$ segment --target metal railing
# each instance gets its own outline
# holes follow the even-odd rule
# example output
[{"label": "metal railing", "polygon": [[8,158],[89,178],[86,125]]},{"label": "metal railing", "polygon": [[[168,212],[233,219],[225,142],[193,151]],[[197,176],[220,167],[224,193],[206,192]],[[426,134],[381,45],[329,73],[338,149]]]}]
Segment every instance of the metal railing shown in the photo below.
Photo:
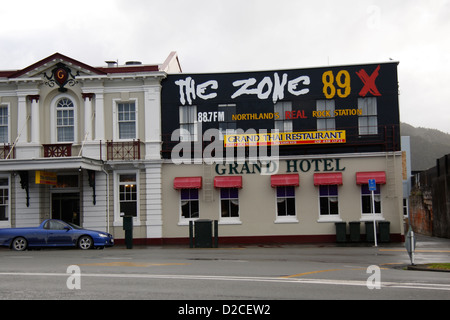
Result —
[{"label": "metal railing", "polygon": [[11,144],[5,144],[2,146],[0,146],[0,159],[15,159],[15,150],[12,146]]},{"label": "metal railing", "polygon": [[46,158],[50,158],[57,157],[55,158],[64,157],[71,157],[72,155],[72,145],[73,144],[70,143],[66,144],[43,144],[44,152],[44,157]]},{"label": "metal railing", "polygon": [[141,159],[141,143],[139,139],[138,140],[128,141],[106,141],[107,151],[107,161],[114,160],[137,160]]}]

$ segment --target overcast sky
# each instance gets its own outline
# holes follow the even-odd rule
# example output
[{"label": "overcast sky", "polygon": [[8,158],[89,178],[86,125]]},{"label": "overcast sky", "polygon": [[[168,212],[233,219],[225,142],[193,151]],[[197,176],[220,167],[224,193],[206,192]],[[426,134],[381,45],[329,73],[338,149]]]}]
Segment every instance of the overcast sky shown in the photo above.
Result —
[{"label": "overcast sky", "polygon": [[399,74],[401,121],[417,126],[435,128],[450,133],[450,0],[307,0],[79,0],[73,1],[51,0],[17,0],[3,2],[1,6],[0,51],[0,70],[21,69],[56,52],[63,54],[92,66],[103,66],[105,60],[119,60],[120,65],[129,60],[137,60],[147,64],[163,62],[171,51],[177,51],[184,72],[210,72],[268,70],[389,61],[399,61]]}]

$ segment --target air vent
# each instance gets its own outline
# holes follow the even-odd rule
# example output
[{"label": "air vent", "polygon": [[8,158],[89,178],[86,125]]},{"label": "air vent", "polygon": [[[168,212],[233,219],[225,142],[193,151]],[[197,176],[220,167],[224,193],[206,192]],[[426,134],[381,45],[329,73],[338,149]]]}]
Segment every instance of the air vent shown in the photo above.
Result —
[{"label": "air vent", "polygon": [[116,67],[118,65],[118,61],[104,61],[108,64],[106,65],[111,68],[112,67]]},{"label": "air vent", "polygon": [[128,66],[138,65],[142,65],[142,62],[138,61],[128,61],[124,64]]}]

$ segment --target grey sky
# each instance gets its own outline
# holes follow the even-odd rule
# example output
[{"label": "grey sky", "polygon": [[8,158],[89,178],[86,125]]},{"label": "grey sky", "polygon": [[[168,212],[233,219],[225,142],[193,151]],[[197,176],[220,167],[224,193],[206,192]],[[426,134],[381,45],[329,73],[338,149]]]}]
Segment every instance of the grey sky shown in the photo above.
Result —
[{"label": "grey sky", "polygon": [[104,60],[119,60],[119,64],[129,60],[138,60],[144,63],[160,63],[173,51],[177,51],[184,72],[215,72],[284,69],[387,61],[391,59],[400,62],[399,71],[401,120],[416,126],[428,127],[450,132],[450,114],[448,107],[450,60],[450,0],[353,0],[320,0],[314,1],[292,0],[115,0],[82,0],[72,1],[50,0],[18,0],[3,3],[1,12],[2,24],[0,31],[0,70],[23,68],[54,53],[58,52],[93,66],[105,65]]}]

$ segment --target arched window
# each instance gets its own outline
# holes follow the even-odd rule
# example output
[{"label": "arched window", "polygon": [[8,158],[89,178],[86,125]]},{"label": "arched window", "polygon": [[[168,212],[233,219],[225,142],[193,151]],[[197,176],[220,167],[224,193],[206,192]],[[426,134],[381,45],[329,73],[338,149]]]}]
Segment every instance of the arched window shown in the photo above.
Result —
[{"label": "arched window", "polygon": [[73,142],[75,137],[75,107],[73,102],[68,98],[64,97],[59,100],[56,105],[56,118],[57,138],[57,142]]}]

